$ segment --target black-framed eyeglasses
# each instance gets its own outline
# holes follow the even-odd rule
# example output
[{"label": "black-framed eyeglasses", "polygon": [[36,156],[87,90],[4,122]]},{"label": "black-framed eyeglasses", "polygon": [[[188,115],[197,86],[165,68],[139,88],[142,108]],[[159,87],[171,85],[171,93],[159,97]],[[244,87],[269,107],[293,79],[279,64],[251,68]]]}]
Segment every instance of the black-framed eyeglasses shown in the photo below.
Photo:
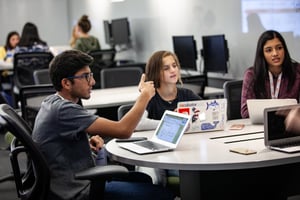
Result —
[{"label": "black-framed eyeglasses", "polygon": [[78,79],[85,78],[86,79],[88,83],[90,83],[92,76],[93,78],[93,73],[91,72],[89,73],[85,73],[81,75],[75,76],[67,77],[67,79],[73,79],[80,78]]}]

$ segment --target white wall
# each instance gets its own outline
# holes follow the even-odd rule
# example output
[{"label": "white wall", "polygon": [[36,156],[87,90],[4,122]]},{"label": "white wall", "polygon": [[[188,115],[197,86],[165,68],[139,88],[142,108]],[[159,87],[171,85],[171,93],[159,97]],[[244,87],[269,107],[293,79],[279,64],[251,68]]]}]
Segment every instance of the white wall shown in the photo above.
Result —
[{"label": "white wall", "polygon": [[[242,33],[241,4],[240,0],[228,0],[224,1],[216,0],[125,0],[124,2],[112,3],[108,0],[89,0],[85,1],[79,0],[71,0],[72,10],[70,18],[74,20],[78,18],[82,13],[87,13],[93,18],[95,35],[101,38],[101,43],[104,44],[104,33],[102,21],[108,19],[127,17],[129,18],[132,36],[133,50],[117,54],[119,58],[126,57],[131,57],[139,61],[146,61],[154,51],[164,49],[173,50],[172,41],[172,35],[194,35],[199,51],[202,47],[201,37],[204,35],[225,34],[228,41],[230,52],[230,64],[229,73],[225,76],[236,78],[242,78],[244,70],[253,63],[257,39],[262,32],[261,25],[254,21],[250,21],[252,28],[248,33]],[[299,38],[295,38],[291,33],[284,34],[291,56],[300,62],[300,45]],[[211,74],[219,77],[224,75]]]},{"label": "white wall", "polygon": [[[240,0],[228,0],[224,1],[216,0],[126,0],[123,2],[113,3],[109,0],[28,0],[24,1],[16,0],[0,0],[0,21],[1,25],[0,36],[0,42],[4,43],[5,38],[8,31],[14,29],[21,31],[21,27],[26,21],[30,20],[38,24],[42,38],[49,42],[50,45],[57,45],[68,44],[71,29],[81,15],[86,14],[90,17],[93,26],[91,33],[100,39],[102,48],[108,48],[104,40],[103,20],[110,20],[115,18],[128,17],[130,24],[133,48],[117,54],[117,58],[124,59],[128,58],[143,62],[147,61],[148,57],[155,51],[163,49],[169,50],[173,50],[172,41],[172,35],[194,35],[197,42],[198,51],[202,48],[201,36],[205,35],[220,34],[225,34],[228,41],[230,52],[230,66],[229,73],[225,77],[242,78],[244,70],[253,63],[257,39],[263,30],[258,22],[251,22],[251,27],[253,27],[249,33],[242,33],[241,6]],[[289,33],[284,33],[284,35],[292,57],[300,62],[300,39]],[[224,75],[211,74],[219,77]]]},{"label": "white wall", "polygon": [[32,22],[38,26],[39,33],[40,37],[44,40],[50,45],[62,45],[67,43],[69,39],[70,35],[68,24],[68,0],[0,0],[0,22],[1,26],[0,33],[0,44],[3,45],[6,40],[7,33],[13,30],[17,31],[21,34],[23,26],[26,22]]}]

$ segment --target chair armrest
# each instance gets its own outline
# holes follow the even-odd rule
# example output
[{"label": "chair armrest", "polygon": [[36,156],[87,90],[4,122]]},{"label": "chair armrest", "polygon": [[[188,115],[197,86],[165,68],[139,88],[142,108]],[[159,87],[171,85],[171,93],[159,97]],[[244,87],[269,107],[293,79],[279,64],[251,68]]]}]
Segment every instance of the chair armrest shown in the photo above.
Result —
[{"label": "chair armrest", "polygon": [[127,176],[128,174],[129,173],[127,168],[123,166],[117,165],[107,165],[105,166],[98,166],[81,171],[75,174],[75,179],[84,180],[104,179],[115,178],[119,178]]}]

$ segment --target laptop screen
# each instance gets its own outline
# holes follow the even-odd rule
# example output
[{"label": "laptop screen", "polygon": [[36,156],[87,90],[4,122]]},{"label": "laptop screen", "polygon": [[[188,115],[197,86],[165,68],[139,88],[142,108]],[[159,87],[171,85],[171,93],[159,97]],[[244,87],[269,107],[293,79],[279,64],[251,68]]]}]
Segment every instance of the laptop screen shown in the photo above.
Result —
[{"label": "laptop screen", "polygon": [[187,117],[183,117],[166,113],[161,122],[157,130],[156,135],[157,138],[166,142],[176,144],[179,140],[181,136],[181,134],[184,130],[189,119]]},{"label": "laptop screen", "polygon": [[264,122],[264,109],[266,108],[284,106],[289,105],[293,105],[297,104],[297,100],[295,99],[248,99],[247,101],[247,105],[250,119],[253,124],[263,124]]},{"label": "laptop screen", "polygon": [[[297,136],[295,133],[286,131],[285,122],[284,124],[285,118],[285,116],[279,115],[278,116],[277,111],[271,111],[267,113],[268,117],[268,131],[269,139],[272,140],[286,138],[290,137]],[[287,111],[289,111],[288,109]]]}]

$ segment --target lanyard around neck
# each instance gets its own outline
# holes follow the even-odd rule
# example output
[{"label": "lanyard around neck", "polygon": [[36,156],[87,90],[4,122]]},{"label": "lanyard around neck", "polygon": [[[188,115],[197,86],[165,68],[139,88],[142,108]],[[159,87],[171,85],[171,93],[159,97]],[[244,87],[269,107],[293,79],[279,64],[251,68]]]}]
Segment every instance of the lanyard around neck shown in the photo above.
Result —
[{"label": "lanyard around neck", "polygon": [[269,70],[268,74],[269,73],[270,86],[271,94],[272,99],[277,99],[278,97],[280,87],[281,81],[282,73],[280,73],[277,79],[276,86],[274,90],[274,81],[272,73]]}]

